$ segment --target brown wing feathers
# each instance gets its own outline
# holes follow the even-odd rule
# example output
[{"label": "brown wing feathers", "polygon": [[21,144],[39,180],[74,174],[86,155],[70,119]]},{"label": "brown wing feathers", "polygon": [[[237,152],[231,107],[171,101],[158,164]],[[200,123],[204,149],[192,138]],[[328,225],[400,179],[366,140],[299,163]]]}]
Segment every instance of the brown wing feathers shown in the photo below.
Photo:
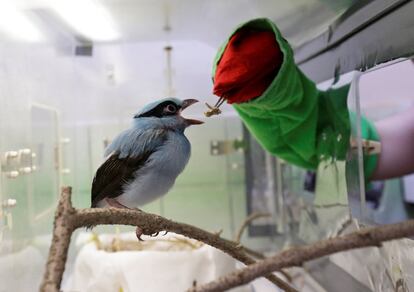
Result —
[{"label": "brown wing feathers", "polygon": [[146,162],[151,153],[149,152],[136,157],[119,158],[117,153],[112,154],[98,169],[94,178],[92,186],[92,194],[91,207],[97,207],[98,202],[106,198],[114,198],[122,194],[124,185],[134,178],[134,173],[142,167]]}]

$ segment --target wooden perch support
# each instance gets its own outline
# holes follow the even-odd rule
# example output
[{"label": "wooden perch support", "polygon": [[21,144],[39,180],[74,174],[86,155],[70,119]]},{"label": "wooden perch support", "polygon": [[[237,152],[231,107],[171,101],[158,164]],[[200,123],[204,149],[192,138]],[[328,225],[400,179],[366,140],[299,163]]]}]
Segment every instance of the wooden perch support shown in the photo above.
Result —
[{"label": "wooden perch support", "polygon": [[[183,235],[187,237],[192,238],[219,249],[234,258],[247,265],[254,264],[255,260],[246,254],[243,246],[235,242],[221,238],[219,235],[205,231],[201,229],[187,224],[175,222],[164,218],[158,215],[146,213],[142,211],[112,208],[104,208],[76,209],[72,207],[71,200],[71,187],[63,187],[61,195],[55,215],[52,243],[50,248],[44,276],[40,289],[41,292],[59,292],[66,262],[68,250],[72,233],[78,228],[99,225],[125,225],[138,226],[143,230],[143,234],[148,235],[163,231],[168,231]],[[273,274],[265,274],[266,278],[284,290],[290,292],[296,290]]]}]

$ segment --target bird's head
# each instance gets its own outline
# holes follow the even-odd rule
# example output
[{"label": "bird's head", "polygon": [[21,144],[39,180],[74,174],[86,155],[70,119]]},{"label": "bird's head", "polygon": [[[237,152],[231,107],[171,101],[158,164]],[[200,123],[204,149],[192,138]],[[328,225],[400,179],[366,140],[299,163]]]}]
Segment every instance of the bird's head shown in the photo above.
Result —
[{"label": "bird's head", "polygon": [[181,112],[188,107],[193,104],[199,101],[195,99],[190,99],[180,100],[176,98],[166,98],[152,103],[147,105],[134,116],[134,119],[149,118],[159,118],[165,124],[167,124],[173,127],[181,128],[185,128],[191,125],[203,124],[203,121],[192,119],[188,119],[181,116]]}]

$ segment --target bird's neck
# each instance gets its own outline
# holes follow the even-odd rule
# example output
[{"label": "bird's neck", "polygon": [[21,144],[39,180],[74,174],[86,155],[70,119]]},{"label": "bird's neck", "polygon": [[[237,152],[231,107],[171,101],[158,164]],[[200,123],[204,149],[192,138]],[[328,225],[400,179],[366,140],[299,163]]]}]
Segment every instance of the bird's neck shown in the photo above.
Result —
[{"label": "bird's neck", "polygon": [[137,118],[133,120],[133,122],[132,127],[136,129],[143,130],[155,130],[160,129],[177,132],[178,133],[183,134],[186,127],[186,125],[177,120],[171,119],[163,119],[152,117],[144,117],[140,118]]}]

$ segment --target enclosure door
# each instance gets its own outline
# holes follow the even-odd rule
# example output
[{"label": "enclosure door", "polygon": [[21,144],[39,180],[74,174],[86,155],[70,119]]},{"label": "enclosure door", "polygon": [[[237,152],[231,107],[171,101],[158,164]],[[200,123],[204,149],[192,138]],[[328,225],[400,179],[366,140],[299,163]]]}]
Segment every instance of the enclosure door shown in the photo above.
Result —
[{"label": "enclosure door", "polygon": [[50,233],[50,227],[52,223],[53,214],[56,204],[61,184],[61,157],[58,122],[59,118],[58,112],[53,108],[43,105],[33,104],[30,113],[32,156],[33,172],[30,182],[30,195],[31,219],[32,227],[37,234],[43,234]]},{"label": "enclosure door", "polygon": [[0,138],[0,156],[1,160],[0,175],[0,280],[1,284],[0,291],[31,291],[39,286],[45,262],[44,254],[49,247],[52,224],[53,212],[56,202],[60,181],[59,174],[60,168],[59,163],[58,118],[56,110],[44,106],[36,105],[31,106],[19,100],[7,99],[0,111]]}]

